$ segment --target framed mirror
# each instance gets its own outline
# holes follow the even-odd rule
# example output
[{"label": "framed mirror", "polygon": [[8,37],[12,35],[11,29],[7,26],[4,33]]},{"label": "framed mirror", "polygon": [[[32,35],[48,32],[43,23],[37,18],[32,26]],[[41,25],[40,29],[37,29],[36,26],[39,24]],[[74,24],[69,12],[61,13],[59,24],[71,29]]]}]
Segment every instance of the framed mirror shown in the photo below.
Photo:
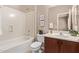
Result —
[{"label": "framed mirror", "polygon": [[68,21],[69,13],[67,12],[63,13],[61,13],[57,14],[57,30],[60,31],[68,31]]},{"label": "framed mirror", "polygon": [[72,9],[68,9],[70,10],[67,12],[57,14],[57,30],[60,31],[61,30],[62,31],[66,31],[71,30],[78,31],[78,18],[79,20],[78,15],[78,10],[76,5],[72,6]]}]

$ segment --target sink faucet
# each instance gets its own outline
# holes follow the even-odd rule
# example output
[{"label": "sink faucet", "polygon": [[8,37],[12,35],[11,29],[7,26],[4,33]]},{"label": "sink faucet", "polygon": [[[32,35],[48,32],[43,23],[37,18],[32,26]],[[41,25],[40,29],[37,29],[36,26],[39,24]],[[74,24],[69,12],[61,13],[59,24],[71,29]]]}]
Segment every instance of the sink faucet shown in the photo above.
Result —
[{"label": "sink faucet", "polygon": [[61,32],[58,34],[63,35],[63,33]]}]

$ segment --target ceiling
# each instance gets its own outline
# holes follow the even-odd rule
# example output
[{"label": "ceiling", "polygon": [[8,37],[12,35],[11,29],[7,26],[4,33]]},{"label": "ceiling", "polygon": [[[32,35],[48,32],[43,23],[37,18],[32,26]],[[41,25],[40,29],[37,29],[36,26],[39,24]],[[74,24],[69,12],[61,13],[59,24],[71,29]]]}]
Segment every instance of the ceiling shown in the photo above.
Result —
[{"label": "ceiling", "polygon": [[[4,5],[6,6],[17,9],[21,11],[26,12],[34,11],[35,9],[35,5]],[[42,6],[48,7],[46,8],[56,7],[58,5],[36,5],[41,7]]]},{"label": "ceiling", "polygon": [[35,7],[34,9],[35,5],[5,5],[5,6],[17,9],[21,11],[26,12],[34,11]]},{"label": "ceiling", "polygon": [[[3,5],[4,6],[10,7],[16,9],[27,13],[28,12],[36,10],[35,9],[35,7],[36,5]],[[59,5],[37,5],[38,6],[42,7],[43,6],[47,8],[53,8],[51,7],[61,6]]]}]

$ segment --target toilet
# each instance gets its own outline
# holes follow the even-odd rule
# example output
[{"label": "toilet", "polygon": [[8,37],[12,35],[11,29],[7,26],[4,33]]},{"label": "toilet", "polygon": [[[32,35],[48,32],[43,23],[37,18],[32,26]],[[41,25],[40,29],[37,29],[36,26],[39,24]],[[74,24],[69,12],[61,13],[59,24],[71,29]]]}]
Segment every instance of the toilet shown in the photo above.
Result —
[{"label": "toilet", "polygon": [[44,42],[44,34],[39,35],[41,34],[37,34],[37,36],[36,41],[31,44],[32,53],[37,53],[42,52],[41,49],[41,47]]}]

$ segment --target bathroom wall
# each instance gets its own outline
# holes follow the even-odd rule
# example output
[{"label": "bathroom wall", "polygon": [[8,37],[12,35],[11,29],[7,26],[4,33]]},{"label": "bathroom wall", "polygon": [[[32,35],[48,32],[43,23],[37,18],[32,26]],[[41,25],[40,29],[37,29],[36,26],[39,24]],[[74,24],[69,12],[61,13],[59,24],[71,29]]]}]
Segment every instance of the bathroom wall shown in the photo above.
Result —
[{"label": "bathroom wall", "polygon": [[9,39],[20,36],[24,35],[26,27],[26,22],[25,24],[26,20],[26,13],[21,12],[15,9],[10,8],[6,7],[2,7],[2,11],[1,9],[2,13],[2,33],[4,33],[0,36],[0,40],[3,39],[1,40],[5,39]]},{"label": "bathroom wall", "polygon": [[[57,14],[62,13],[70,11],[68,10],[72,8],[72,5],[59,5],[54,7],[49,8],[48,13],[48,18],[49,24],[51,21],[54,25],[54,30],[57,30]],[[62,21],[60,25],[63,25],[65,24],[62,24]]]},{"label": "bathroom wall", "polygon": [[33,11],[29,12],[26,14],[26,21],[27,19],[26,24],[26,28],[27,26],[26,31],[26,35],[31,35],[29,36],[35,37],[36,35],[36,25],[35,16],[35,12]]},{"label": "bathroom wall", "polygon": [[78,11],[77,15],[78,13],[77,17],[78,23],[77,21],[78,25],[78,32],[79,30],[79,4],[77,7],[77,13]]},{"label": "bathroom wall", "polygon": [[[37,34],[39,30],[43,30],[44,33],[47,33],[48,31],[48,6],[46,5],[38,5],[37,8]],[[41,27],[40,24],[40,15],[44,15],[44,27]]]},{"label": "bathroom wall", "polygon": [[[28,22],[28,20],[32,21],[33,18],[32,16],[29,17],[29,20],[27,16],[28,15],[28,13],[22,12],[16,9],[10,8],[9,7],[2,7],[1,9],[3,10],[0,10],[2,12],[2,33],[4,33],[0,36],[0,40],[7,40],[7,39],[10,39],[21,36],[25,34],[27,35],[28,34],[28,28],[30,28],[32,31],[34,28],[32,26],[30,26],[31,25],[31,23],[33,23],[33,22],[30,23],[30,22]],[[34,31],[30,33],[34,33]],[[33,12],[32,15],[33,15]],[[29,26],[28,26],[29,23]],[[34,26],[34,25],[32,24]],[[31,14],[31,13],[30,13]],[[31,19],[30,18],[31,18]],[[31,28],[32,27],[32,28]]]},{"label": "bathroom wall", "polygon": [[[72,5],[57,5],[55,6],[51,5],[52,6],[45,5],[40,5],[38,6],[37,7],[37,31],[38,33],[39,29],[42,29],[44,33],[47,33],[49,28],[49,23],[51,23],[51,21],[54,25],[54,30],[57,30],[57,14],[67,12],[69,12],[69,9],[73,8],[72,7]],[[40,21],[39,21],[40,19],[40,15],[45,15],[45,26],[43,27],[40,26]],[[61,21],[61,23],[60,26],[62,23]]]},{"label": "bathroom wall", "polygon": [[2,22],[1,17],[1,13],[2,15],[1,9],[0,7],[0,34],[1,36],[2,34],[2,28],[1,30],[2,26],[1,25],[2,25],[1,20]]}]

